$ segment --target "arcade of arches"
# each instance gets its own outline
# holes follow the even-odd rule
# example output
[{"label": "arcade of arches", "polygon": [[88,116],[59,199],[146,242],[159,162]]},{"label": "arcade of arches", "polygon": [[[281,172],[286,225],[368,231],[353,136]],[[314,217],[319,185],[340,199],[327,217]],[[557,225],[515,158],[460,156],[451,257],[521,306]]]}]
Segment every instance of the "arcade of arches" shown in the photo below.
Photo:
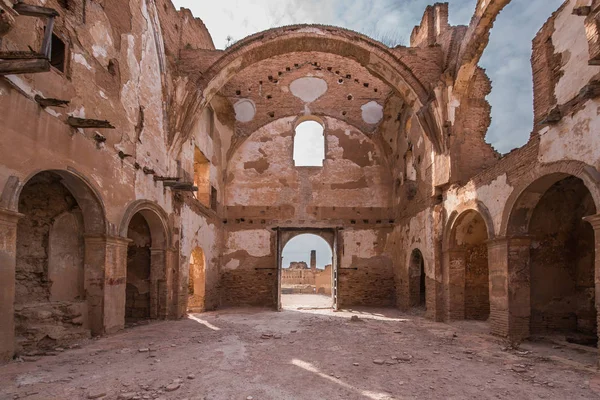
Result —
[{"label": "arcade of arches", "polygon": [[[291,232],[320,232],[332,248],[329,288],[324,291],[336,308],[390,307],[438,322],[468,321],[516,344],[533,337],[553,338],[586,346],[597,346],[600,281],[600,130],[599,35],[595,22],[600,13],[600,1],[566,0],[533,39],[533,105],[535,120],[527,145],[501,156],[484,139],[490,124],[490,81],[478,64],[495,18],[510,0],[480,0],[469,27],[449,25],[450,3],[428,6],[408,45],[391,48],[365,36],[339,28],[314,25],[277,28],[246,38],[223,50],[216,49],[204,24],[186,9],[176,10],[169,0],[130,0],[126,13],[92,1],[81,20],[81,7],[64,8],[64,2],[48,0],[44,6],[58,10],[54,28],[68,48],[63,71],[50,66],[44,58],[14,62],[15,50],[42,45],[44,19],[20,15],[10,0],[0,1],[0,208],[0,360],[5,361],[29,352],[65,346],[76,340],[110,334],[149,320],[181,319],[191,314],[231,307],[279,307],[281,248]],[[297,152],[315,152],[302,146],[297,126],[319,123],[323,131],[315,162],[296,163]]]}]

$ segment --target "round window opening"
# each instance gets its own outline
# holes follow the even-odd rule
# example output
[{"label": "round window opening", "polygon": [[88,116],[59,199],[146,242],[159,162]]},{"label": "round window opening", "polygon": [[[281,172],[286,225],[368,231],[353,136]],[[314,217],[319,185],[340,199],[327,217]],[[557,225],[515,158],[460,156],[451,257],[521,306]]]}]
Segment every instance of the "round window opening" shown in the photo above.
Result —
[{"label": "round window opening", "polygon": [[312,120],[309,120],[299,123],[295,129],[293,156],[295,167],[323,167],[325,156],[325,142],[324,129],[323,125],[316,121]]}]

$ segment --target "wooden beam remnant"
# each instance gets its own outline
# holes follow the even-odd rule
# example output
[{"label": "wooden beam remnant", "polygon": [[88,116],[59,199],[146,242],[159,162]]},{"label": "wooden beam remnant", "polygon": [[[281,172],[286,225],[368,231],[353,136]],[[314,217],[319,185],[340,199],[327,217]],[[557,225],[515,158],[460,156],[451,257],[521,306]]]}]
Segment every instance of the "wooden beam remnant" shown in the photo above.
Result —
[{"label": "wooden beam remnant", "polygon": [[193,184],[195,183],[191,182],[171,182],[167,181],[162,185],[165,187],[169,187],[173,190],[180,191],[186,191],[193,192],[198,191],[198,187]]},{"label": "wooden beam remnant", "polygon": [[196,192],[200,189],[198,187],[193,185],[193,183],[180,183],[182,184],[178,184],[171,186],[170,186],[172,190],[177,191]]},{"label": "wooden beam remnant", "polygon": [[165,182],[169,181],[173,181],[177,182],[181,180],[181,178],[179,177],[170,177],[158,176],[154,176],[154,181],[161,181]]},{"label": "wooden beam remnant", "polygon": [[29,73],[37,73],[50,71],[51,65],[48,59],[42,58],[32,58],[28,59],[0,59],[0,75],[24,74]]},{"label": "wooden beam remnant", "polygon": [[34,99],[42,108],[51,107],[64,107],[70,103],[69,101],[50,98],[45,98],[39,95],[35,95]]},{"label": "wooden beam remnant", "polygon": [[5,60],[12,60],[33,59],[43,59],[47,58],[43,54],[37,53],[33,51],[0,51],[0,59]]},{"label": "wooden beam remnant", "polygon": [[54,17],[58,17],[59,13],[55,10],[51,8],[33,5],[22,3],[18,3],[13,6],[13,9],[19,13],[19,15],[45,18]]},{"label": "wooden beam remnant", "polygon": [[68,124],[72,127],[77,128],[81,128],[86,129],[84,128],[107,129],[115,129],[114,125],[111,125],[109,121],[104,120],[100,120],[80,118],[69,116],[67,120],[67,124]]}]

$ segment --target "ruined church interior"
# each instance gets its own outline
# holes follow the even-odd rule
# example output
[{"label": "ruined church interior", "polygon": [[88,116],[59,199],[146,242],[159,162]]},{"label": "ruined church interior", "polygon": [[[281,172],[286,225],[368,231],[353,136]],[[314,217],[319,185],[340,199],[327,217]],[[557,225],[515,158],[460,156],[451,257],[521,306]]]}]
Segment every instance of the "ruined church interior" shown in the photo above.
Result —
[{"label": "ruined church interior", "polygon": [[520,131],[528,143],[503,154],[485,140],[493,118],[489,96],[497,89],[480,62],[498,20],[511,0],[478,0],[466,26],[450,23],[456,0],[426,5],[405,45],[392,46],[347,28],[316,24],[273,27],[218,48],[199,13],[177,7],[169,0],[0,0],[0,399],[158,399],[163,400],[404,399],[600,399],[598,335],[600,291],[600,0],[568,0],[546,11],[548,19],[534,37],[519,38],[530,45],[533,99],[513,106],[531,111],[534,119]]}]

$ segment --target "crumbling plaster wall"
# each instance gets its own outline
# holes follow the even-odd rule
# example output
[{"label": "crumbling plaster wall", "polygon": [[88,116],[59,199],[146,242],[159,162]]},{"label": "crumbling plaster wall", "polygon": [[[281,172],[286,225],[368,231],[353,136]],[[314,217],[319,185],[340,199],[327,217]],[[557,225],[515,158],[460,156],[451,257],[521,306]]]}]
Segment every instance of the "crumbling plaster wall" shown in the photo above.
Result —
[{"label": "crumbling plaster wall", "polygon": [[[106,215],[107,226],[93,226],[94,232],[106,233],[111,244],[85,243],[86,259],[103,266],[106,270],[93,272],[113,279],[115,286],[99,281],[100,292],[94,299],[95,306],[103,307],[96,322],[105,326],[95,326],[96,332],[113,331],[123,325],[118,317],[125,302],[125,291],[120,292],[126,258],[117,239],[127,208],[137,200],[150,201],[166,212],[168,229],[174,235],[166,241],[176,247],[167,249],[166,259],[171,260],[173,253],[188,258],[191,244],[194,240],[206,250],[209,264],[210,308],[217,304],[217,262],[220,252],[215,213],[206,213],[194,206],[183,206],[174,192],[152,178],[156,176],[181,176],[184,155],[169,143],[169,116],[177,111],[177,91],[186,79],[177,76],[176,64],[180,42],[191,48],[214,48],[204,25],[187,11],[177,12],[168,0],[132,0],[124,3],[111,0],[88,2],[83,14],[82,0],[74,0],[67,11],[54,0],[28,2],[54,8],[60,13],[54,32],[67,44],[65,71],[52,70],[46,73],[11,75],[0,78],[0,159],[0,207],[17,212],[19,187],[39,171],[52,170],[70,170],[91,188]],[[45,21],[32,17],[18,16],[11,31],[2,37],[1,51],[14,51],[40,48]],[[65,122],[69,116],[109,121],[117,129],[73,129]],[[41,108],[34,100],[35,95],[70,101],[69,106]],[[166,275],[175,277],[176,286],[180,286],[188,271],[188,263],[174,264],[175,271],[166,271]],[[178,309],[185,309],[185,299],[177,297],[168,315],[182,316]],[[215,173],[215,187],[220,187],[219,173]],[[214,169],[219,170],[218,156]],[[181,293],[168,288],[170,294]],[[85,316],[85,310],[74,310]],[[188,236],[179,241],[179,234]],[[66,316],[74,313],[66,309]],[[37,310],[24,310],[31,314]]]},{"label": "crumbling plaster wall", "polygon": [[[25,156],[39,148],[45,149],[41,157],[37,153],[31,170],[42,169],[51,164],[57,164],[64,168],[70,160],[73,167],[96,184],[102,193],[109,220],[117,226],[124,211],[123,205],[133,198],[143,198],[156,201],[168,211],[172,210],[170,198],[141,168],[145,167],[165,175],[174,169],[176,163],[167,160],[166,138],[164,120],[163,82],[167,71],[160,69],[164,62],[160,58],[156,39],[161,33],[152,19],[146,1],[130,1],[126,7],[119,7],[119,13],[129,16],[129,26],[124,27],[114,8],[94,2],[88,4],[85,25],[81,15],[67,15],[57,19],[57,32],[68,44],[70,57],[65,74],[53,69],[50,73],[8,76],[7,80],[15,90],[7,86],[3,92],[3,109],[8,110],[3,123],[7,130],[14,129],[14,135],[21,141],[31,137],[32,142],[24,143]],[[43,21],[29,17],[19,17],[19,23],[3,40],[4,49],[22,49],[28,45],[35,48],[40,46]],[[109,120],[118,129],[112,130],[74,130],[63,122],[69,116]],[[70,104],[66,109],[52,108],[40,109],[31,99],[36,94],[46,97],[69,100]],[[5,175],[16,175],[22,179],[29,174],[15,169]],[[99,144],[92,138],[98,133],[107,140]],[[46,4],[62,12],[57,3]],[[119,151],[132,157],[118,158]],[[12,166],[10,159],[4,165]],[[31,124],[22,124],[29,119]]]},{"label": "crumbling plaster wall", "polygon": [[289,219],[314,220],[315,216],[308,213],[308,207],[363,207],[388,208],[390,201],[390,178],[377,149],[371,140],[365,135],[348,125],[332,118],[325,118],[326,156],[323,168],[295,168],[293,158],[294,117],[282,119],[267,125],[250,136],[238,150],[228,165],[226,202],[227,206],[256,206],[287,207],[294,208]]},{"label": "crumbling plaster wall", "polygon": [[[293,158],[293,128],[296,117],[281,119],[265,126],[254,133],[239,147],[227,165],[226,203],[229,212],[239,209],[242,215],[238,220],[244,223],[226,228],[225,250],[222,265],[222,300],[225,305],[276,305],[277,287],[275,237],[273,231],[252,228],[248,215],[243,215],[244,209],[265,208],[256,223],[262,227],[261,220],[277,220],[279,225],[300,226],[309,221],[313,224],[325,224],[338,216],[339,209],[388,209],[391,199],[391,181],[377,147],[367,136],[343,122],[329,117],[324,118],[326,141],[326,159],[322,168],[295,168]],[[391,260],[384,252],[387,233],[384,229],[363,229],[355,228],[341,234],[341,240],[345,242],[340,268],[340,305],[389,305],[394,303],[394,284]],[[331,213],[316,211],[320,208],[331,210]],[[356,219],[362,218],[355,210],[352,214]]]},{"label": "crumbling plaster wall", "polygon": [[338,268],[338,307],[361,306],[393,306],[395,302],[395,288],[392,257],[386,251],[387,237],[390,229],[348,229],[341,232],[341,250],[340,264]]},{"label": "crumbling plaster wall", "polygon": [[[181,220],[186,222],[181,225],[180,261],[179,298],[177,302],[179,305],[178,315],[183,315],[187,301],[187,291],[189,280],[189,265],[192,252],[197,246],[203,250],[205,259],[205,280],[206,284],[205,295],[205,310],[215,309],[219,303],[220,258],[222,247],[222,237],[221,226],[195,211],[193,206],[185,204],[181,210]],[[184,268],[188,266],[187,270]]]},{"label": "crumbling plaster wall", "polygon": [[[534,131],[540,138],[538,161],[542,163],[549,163],[567,160],[577,160],[600,169],[600,140],[597,134],[600,122],[597,113],[600,102],[597,98],[588,98],[581,95],[581,90],[595,84],[600,77],[600,66],[588,64],[590,57],[584,17],[572,14],[577,0],[568,0],[547,22],[534,41],[534,52],[532,58],[534,66],[534,87],[536,106],[536,124]],[[548,124],[540,124],[541,120],[547,116],[550,111],[557,108],[561,111],[561,120]],[[549,51],[553,56],[547,56]],[[542,79],[548,77],[552,79]]]},{"label": "crumbling plaster wall", "polygon": [[225,240],[221,271],[221,306],[246,306],[277,307],[277,264],[276,233],[268,229],[238,229],[225,227]]},{"label": "crumbling plaster wall", "polygon": [[[541,30],[534,42],[532,61],[534,68],[534,92],[536,100],[536,124],[532,138],[526,146],[505,156],[497,165],[475,176],[463,186],[454,186],[447,190],[444,197],[444,207],[448,216],[465,205],[478,203],[487,210],[495,233],[501,235],[501,226],[507,202],[513,191],[527,184],[531,171],[556,163],[567,163],[580,162],[596,169],[600,169],[600,140],[597,133],[600,128],[600,120],[597,116],[598,103],[596,99],[585,100],[570,108],[564,108],[577,97],[581,89],[597,78],[600,73],[600,67],[588,65],[589,54],[583,18],[572,14],[576,0],[569,0],[553,15]],[[541,118],[557,106],[567,111],[558,122],[550,124],[540,124]],[[548,70],[556,71],[556,79],[547,79]],[[549,57],[547,49],[550,43],[553,54]],[[548,91],[554,100],[548,103]]]},{"label": "crumbling plaster wall", "polygon": [[203,204],[190,193],[181,194],[176,197],[175,207],[178,211],[178,225],[180,225],[180,265],[178,285],[178,308],[177,315],[181,316],[186,312],[187,294],[189,279],[189,268],[182,267],[189,265],[189,260],[194,249],[199,246],[203,251],[205,258],[205,309],[210,310],[216,308],[219,304],[220,265],[223,236],[222,227],[217,216],[223,201],[223,176],[222,171],[223,159],[222,142],[232,135],[233,130],[229,124],[220,120],[220,113],[210,111],[206,108],[194,127],[194,134],[191,140],[184,144],[178,158],[181,162],[180,167],[186,182],[194,182],[194,152],[197,147],[210,162],[209,171],[209,184],[217,190],[217,210],[212,210],[209,204]]},{"label": "crumbling plaster wall", "polygon": [[423,210],[413,217],[405,219],[396,226],[388,238],[386,251],[390,254],[394,262],[393,266],[396,294],[396,305],[406,311],[410,306],[410,285],[409,269],[412,252],[416,249],[420,250],[424,260],[426,279],[426,297],[427,315],[431,318],[436,318],[436,309],[440,293],[439,289],[442,279],[439,266],[440,258],[440,248],[439,243],[441,231],[441,215],[439,207],[431,207]]},{"label": "crumbling plaster wall", "polygon": [[[598,76],[598,66],[588,66],[589,56],[583,18],[571,14],[576,1],[566,1],[542,29],[534,41],[532,60],[534,73],[535,121],[534,132],[529,143],[505,156],[492,166],[471,177],[467,184],[444,187],[439,225],[440,230],[421,229],[425,226],[418,213],[407,213],[411,222],[435,239],[428,248],[441,249],[435,256],[434,262],[441,265],[440,276],[444,283],[443,251],[447,250],[451,224],[465,211],[475,210],[483,216],[489,233],[501,238],[506,234],[506,222],[511,211],[510,205],[523,190],[541,176],[552,173],[562,173],[583,177],[590,190],[596,194],[598,190],[598,149],[600,145],[597,133],[597,103],[594,83]],[[396,269],[398,292],[398,305],[404,306],[403,299],[408,298],[403,289],[411,249],[409,244],[402,244],[399,258],[405,263]],[[543,122],[553,109],[560,110],[560,117]],[[393,241],[403,243],[396,227]],[[427,249],[422,249],[426,262],[427,274],[429,255]],[[440,296],[442,308],[447,300],[442,289]],[[460,157],[459,153],[453,152],[453,157]]]}]

